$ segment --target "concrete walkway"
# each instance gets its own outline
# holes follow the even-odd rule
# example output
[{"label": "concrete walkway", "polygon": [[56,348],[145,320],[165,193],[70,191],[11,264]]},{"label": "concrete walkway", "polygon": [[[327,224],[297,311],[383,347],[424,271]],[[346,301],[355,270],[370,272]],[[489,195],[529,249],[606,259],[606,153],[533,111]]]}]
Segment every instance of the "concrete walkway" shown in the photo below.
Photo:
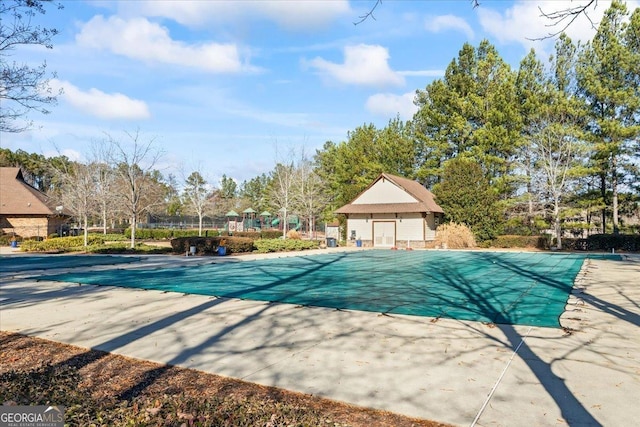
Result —
[{"label": "concrete walkway", "polygon": [[[409,415],[459,425],[498,426],[592,425],[617,426],[637,425],[640,415],[640,257],[625,257],[624,261],[587,260],[561,320],[564,329],[495,325],[462,321],[317,308],[139,290],[37,281],[37,272],[0,273],[0,329],[144,359],[181,366]],[[121,268],[155,265],[198,263],[207,259],[157,256]]]}]

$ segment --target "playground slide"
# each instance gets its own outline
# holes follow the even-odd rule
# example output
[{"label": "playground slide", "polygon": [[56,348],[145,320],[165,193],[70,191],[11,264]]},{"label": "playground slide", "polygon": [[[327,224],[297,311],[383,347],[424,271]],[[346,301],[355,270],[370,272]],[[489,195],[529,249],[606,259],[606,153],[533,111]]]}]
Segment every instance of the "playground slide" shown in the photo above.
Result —
[{"label": "playground slide", "polygon": [[[290,225],[289,229],[292,229],[297,231],[301,228],[301,224],[300,222],[296,220],[295,222],[290,222],[289,225]],[[277,218],[272,221],[272,227],[276,228],[280,224],[280,220],[281,219]],[[295,226],[291,227],[292,223]]]}]

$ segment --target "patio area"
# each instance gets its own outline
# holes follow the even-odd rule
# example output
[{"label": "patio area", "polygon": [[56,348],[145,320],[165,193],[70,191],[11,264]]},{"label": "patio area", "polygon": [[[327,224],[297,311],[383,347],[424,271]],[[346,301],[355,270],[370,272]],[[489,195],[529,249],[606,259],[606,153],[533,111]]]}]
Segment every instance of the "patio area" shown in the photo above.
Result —
[{"label": "patio area", "polygon": [[[2,272],[0,292],[0,325],[3,330],[214,373],[326,397],[355,404],[458,425],[633,425],[640,416],[635,396],[640,395],[640,287],[640,258],[626,255],[623,260],[587,260],[578,276],[561,321],[562,328],[505,325],[459,320],[314,307],[134,289],[82,285],[41,280],[40,272]],[[146,257],[135,262],[123,264],[117,268],[177,266],[203,262],[198,258]],[[77,271],[105,268],[101,266],[73,269]]]}]

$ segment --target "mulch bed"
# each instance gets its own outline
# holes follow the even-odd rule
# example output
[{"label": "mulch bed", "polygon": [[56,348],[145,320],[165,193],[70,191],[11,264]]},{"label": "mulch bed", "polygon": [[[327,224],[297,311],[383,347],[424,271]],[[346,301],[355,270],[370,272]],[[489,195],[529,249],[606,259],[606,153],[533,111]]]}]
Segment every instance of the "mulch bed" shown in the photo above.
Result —
[{"label": "mulch bed", "polygon": [[194,370],[154,363],[95,350],[86,349],[42,339],[0,331],[0,374],[12,371],[27,371],[47,364],[71,367],[78,370],[82,379],[78,387],[89,390],[95,400],[108,399],[128,400],[139,397],[151,398],[169,395],[215,398],[232,396],[240,401],[245,399],[282,402],[280,403],[315,409],[335,422],[353,426],[389,426],[406,427],[413,426],[446,427],[446,424],[412,418],[384,411],[363,408],[314,396],[256,384]]}]

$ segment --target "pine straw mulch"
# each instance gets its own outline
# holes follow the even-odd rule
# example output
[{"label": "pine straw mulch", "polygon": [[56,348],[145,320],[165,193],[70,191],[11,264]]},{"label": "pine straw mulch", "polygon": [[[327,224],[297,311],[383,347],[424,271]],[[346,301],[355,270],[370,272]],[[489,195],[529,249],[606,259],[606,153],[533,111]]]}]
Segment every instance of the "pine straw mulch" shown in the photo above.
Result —
[{"label": "pine straw mulch", "polygon": [[13,372],[30,373],[35,369],[50,366],[73,370],[78,373],[78,389],[86,391],[96,401],[112,401],[123,402],[139,399],[161,399],[167,396],[178,396],[182,399],[232,399],[237,406],[263,407],[267,404],[277,408],[283,408],[284,416],[292,408],[322,415],[319,419],[330,420],[335,425],[364,426],[389,426],[406,427],[413,426],[446,427],[446,424],[425,420],[416,419],[384,411],[363,408],[314,396],[256,384],[194,370],[144,361],[95,350],[91,350],[18,334],[0,331],[0,376]]}]

